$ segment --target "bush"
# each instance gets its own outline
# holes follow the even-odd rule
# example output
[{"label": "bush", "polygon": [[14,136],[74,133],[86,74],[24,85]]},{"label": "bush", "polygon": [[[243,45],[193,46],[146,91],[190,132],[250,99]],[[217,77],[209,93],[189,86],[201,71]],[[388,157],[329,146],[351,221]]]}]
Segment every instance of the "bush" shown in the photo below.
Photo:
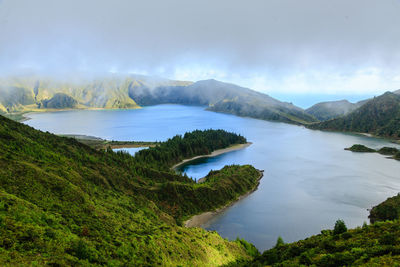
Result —
[{"label": "bush", "polygon": [[347,231],[347,228],[343,220],[337,220],[335,224],[334,229],[333,231],[334,235],[338,235]]}]

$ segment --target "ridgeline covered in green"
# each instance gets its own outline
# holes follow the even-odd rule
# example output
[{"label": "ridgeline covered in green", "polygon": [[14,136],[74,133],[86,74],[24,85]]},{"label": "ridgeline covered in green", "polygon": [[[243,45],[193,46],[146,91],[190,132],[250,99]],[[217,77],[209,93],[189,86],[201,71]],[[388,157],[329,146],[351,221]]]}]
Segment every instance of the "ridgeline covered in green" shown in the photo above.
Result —
[{"label": "ridgeline covered in green", "polygon": [[[254,189],[258,182],[259,172],[250,166],[227,166],[220,171],[210,173],[204,184],[198,185],[190,178],[175,174],[172,170],[164,171],[154,168],[152,164],[148,164],[125,153],[115,153],[110,150],[95,150],[71,138],[59,137],[49,133],[42,132],[0,116],[0,265],[52,265],[56,266],[75,265],[141,266],[168,265],[216,266],[242,259],[250,259],[258,252],[254,247],[243,240],[231,241],[221,238],[216,232],[209,232],[199,228],[185,228],[178,225],[182,219],[206,210],[211,210],[235,200],[241,193]],[[217,196],[216,190],[221,191]]]},{"label": "ridgeline covered in green", "polygon": [[350,113],[342,117],[322,122],[309,125],[307,127],[314,129],[338,131],[356,132],[373,134],[374,135],[388,137],[397,139],[400,138],[400,95],[390,92],[386,92],[385,94],[373,98],[357,109]]}]

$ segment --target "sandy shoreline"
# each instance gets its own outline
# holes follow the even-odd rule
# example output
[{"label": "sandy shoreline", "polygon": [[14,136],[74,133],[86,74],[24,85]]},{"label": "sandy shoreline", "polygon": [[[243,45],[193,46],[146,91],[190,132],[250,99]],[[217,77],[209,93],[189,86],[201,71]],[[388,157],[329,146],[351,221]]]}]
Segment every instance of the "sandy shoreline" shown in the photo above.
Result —
[{"label": "sandy shoreline", "polygon": [[186,159],[172,166],[171,169],[173,169],[173,170],[182,165],[190,161],[192,161],[196,159],[208,157],[212,157],[223,154],[229,152],[245,148],[251,145],[252,143],[250,142],[248,142],[244,144],[237,144],[223,149],[219,149],[214,151],[210,154],[208,155],[204,155],[196,156],[192,158]]},{"label": "sandy shoreline", "polygon": [[243,199],[255,191],[256,191],[262,178],[264,174],[264,170],[259,170],[260,175],[258,179],[257,184],[254,189],[253,189],[245,194],[240,196],[235,200],[220,208],[214,211],[210,211],[206,212],[196,215],[192,216],[191,218],[184,222],[184,226],[187,227],[200,227],[209,220],[216,215],[220,213],[242,199]]}]

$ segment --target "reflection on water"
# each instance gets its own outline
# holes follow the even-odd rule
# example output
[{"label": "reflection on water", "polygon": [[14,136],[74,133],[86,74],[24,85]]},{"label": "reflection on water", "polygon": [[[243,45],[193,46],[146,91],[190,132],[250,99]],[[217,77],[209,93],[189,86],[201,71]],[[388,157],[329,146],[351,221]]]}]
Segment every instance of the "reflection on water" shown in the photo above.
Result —
[{"label": "reflection on water", "polygon": [[257,191],[209,221],[204,227],[208,229],[216,230],[224,237],[233,239],[239,236],[253,242],[261,251],[274,245],[278,236],[282,236],[286,242],[294,241],[320,232],[321,229],[332,228],[337,219],[343,219],[349,227],[355,227],[367,221],[368,209],[400,191],[400,162],[388,159],[379,154],[353,153],[343,149],[357,143],[375,148],[394,145],[384,140],[349,134],[333,133],[309,130],[303,127],[239,117],[205,111],[200,107],[191,107],[175,105],[161,105],[134,110],[72,111],[29,115],[33,118],[25,122],[31,126],[54,133],[73,134],[84,134],[114,140],[158,141],[196,129],[220,128],[242,134],[254,144],[246,148],[210,158],[204,158],[183,167],[183,171],[195,178],[203,177],[211,170],[219,169],[228,164],[253,164],[256,168],[265,170],[264,176]]}]

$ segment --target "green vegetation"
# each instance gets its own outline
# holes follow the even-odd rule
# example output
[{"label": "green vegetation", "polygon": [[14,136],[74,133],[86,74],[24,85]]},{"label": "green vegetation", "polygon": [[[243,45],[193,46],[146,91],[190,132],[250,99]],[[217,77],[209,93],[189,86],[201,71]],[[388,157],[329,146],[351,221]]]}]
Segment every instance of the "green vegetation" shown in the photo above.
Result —
[{"label": "green vegetation", "polygon": [[337,220],[333,230],[322,230],[320,234],[289,244],[285,244],[279,236],[277,243],[274,248],[266,251],[261,255],[252,260],[239,260],[234,263],[230,263],[225,266],[310,266],[399,266],[400,264],[400,193],[399,195],[390,198],[370,210],[370,217],[371,225],[364,224],[363,226],[348,230],[343,220]]},{"label": "green vegetation", "polygon": [[338,235],[343,233],[347,231],[347,228],[344,221],[342,220],[337,220],[334,227],[333,233],[334,235]]},{"label": "green vegetation", "polygon": [[377,152],[383,155],[395,155],[400,151],[396,148],[392,147],[384,147],[380,149]]},{"label": "green vegetation", "polygon": [[397,220],[399,219],[400,211],[400,194],[396,195],[398,196],[391,197],[386,200],[378,205],[373,207],[370,212],[369,218],[372,224],[373,223],[379,221],[393,220]]},{"label": "green vegetation", "polygon": [[208,211],[214,210],[236,200],[240,196],[256,188],[261,174],[253,167],[249,165],[239,166],[235,164],[230,166],[226,166],[222,169],[217,171],[211,171],[206,177],[204,182],[198,184],[180,183],[173,181],[164,183],[158,188],[152,190],[153,196],[152,198],[162,205],[162,209],[172,215],[180,223],[193,215]]},{"label": "green vegetation", "polygon": [[397,139],[400,138],[400,95],[388,92],[380,96],[372,99],[357,109],[345,116],[327,121],[310,125],[308,127],[315,129],[325,130],[342,131],[366,133],[372,134],[378,136],[388,137]]},{"label": "green vegetation", "polygon": [[348,150],[354,152],[376,152],[376,150],[372,149],[360,144],[357,144],[353,145],[353,146],[349,148],[345,148],[345,150]]},{"label": "green vegetation", "polygon": [[223,130],[209,130],[201,131],[197,130],[189,133],[185,133],[184,136],[178,135],[166,141],[148,149],[139,151],[135,156],[136,161],[160,170],[167,171],[175,164],[180,162],[184,159],[190,158],[201,155],[207,155],[216,150],[228,147],[232,145],[245,143],[248,141],[243,136],[230,133]]},{"label": "green vegetation", "polygon": [[351,103],[346,100],[342,100],[338,101],[334,101],[324,102],[318,103],[307,109],[306,112],[319,120],[324,121],[340,117],[345,115],[358,108],[368,101],[369,100],[363,101],[361,101],[357,103]]},{"label": "green vegetation", "polygon": [[284,244],[280,243],[273,248],[265,252],[252,261],[239,261],[225,266],[322,266],[333,266],[398,266],[400,263],[400,222],[396,221],[378,222],[371,225],[367,225],[346,231],[345,223],[339,220],[335,225],[334,230],[324,230],[319,234],[300,241],[289,244]]},{"label": "green vegetation", "polygon": [[[92,265],[133,266],[150,265],[215,266],[239,260],[251,259],[257,251],[253,246],[241,240],[231,242],[222,238],[215,232],[209,232],[199,228],[185,228],[178,225],[181,220],[204,210],[211,210],[234,200],[241,193],[256,186],[259,174],[252,166],[227,166],[220,171],[210,173],[205,184],[200,185],[188,178],[169,171],[162,171],[125,153],[115,153],[111,150],[95,150],[71,138],[60,137],[38,131],[0,116],[0,265]],[[185,142],[185,137],[180,141]]]},{"label": "green vegetation", "polygon": [[383,155],[387,155],[392,156],[393,160],[394,159],[400,160],[400,150],[394,147],[383,147],[380,149],[376,150],[359,144],[356,144],[349,148],[345,148],[345,150],[348,150],[354,152],[372,152],[370,153],[376,152]]}]

